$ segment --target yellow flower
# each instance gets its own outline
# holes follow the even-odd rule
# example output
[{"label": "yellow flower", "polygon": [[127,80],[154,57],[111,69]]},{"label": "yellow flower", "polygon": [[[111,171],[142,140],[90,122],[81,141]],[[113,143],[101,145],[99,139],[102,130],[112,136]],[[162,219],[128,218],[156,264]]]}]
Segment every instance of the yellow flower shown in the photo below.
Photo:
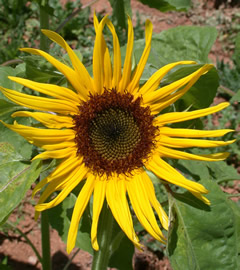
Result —
[{"label": "yellow flower", "polygon": [[[164,161],[163,157],[179,159],[213,161],[226,159],[228,153],[220,153],[208,155],[195,155],[181,150],[181,148],[196,147],[215,147],[229,144],[233,141],[224,142],[195,138],[217,137],[233,131],[229,129],[208,131],[175,128],[171,128],[169,124],[193,119],[214,113],[228,106],[226,102],[213,107],[194,111],[159,114],[165,108],[173,103],[187,92],[200,76],[211,69],[212,65],[206,64],[191,74],[168,85],[159,88],[160,80],[173,68],[178,65],[194,64],[194,61],[182,61],[169,64],[156,71],[143,86],[138,85],[150,51],[152,32],[152,25],[150,21],[146,21],[146,43],[140,61],[132,73],[133,29],[132,22],[128,18],[128,40],[124,64],[122,69],[120,45],[113,25],[106,15],[99,23],[95,15],[94,22],[96,36],[93,54],[93,79],[89,74],[84,66],[63,38],[56,33],[48,30],[42,30],[44,34],[67,51],[72,63],[72,68],[57,60],[47,53],[37,49],[25,48],[21,51],[42,56],[60,71],[67,79],[73,89],[44,83],[39,83],[16,77],[8,77],[13,81],[53,98],[34,96],[7,89],[1,88],[2,93],[12,101],[23,106],[43,112],[18,111],[14,113],[12,117],[32,117],[42,123],[47,128],[34,128],[15,123],[11,125],[3,123],[7,127],[24,137],[31,143],[45,150],[33,159],[62,159],[61,163],[44,179],[36,185],[33,195],[47,185],[36,206],[37,213],[55,206],[62,202],[75,187],[82,181],[86,180],[83,187],[78,196],[74,209],[68,235],[67,252],[71,251],[75,244],[80,219],[93,193],[93,212],[91,234],[92,245],[95,250],[99,249],[97,238],[97,229],[99,216],[105,199],[114,217],[123,231],[136,247],[141,248],[138,238],[134,231],[132,219],[128,203],[127,195],[134,211],[142,226],[156,239],[162,242],[166,240],[157,223],[154,212],[155,210],[164,229],[168,230],[168,218],[156,197],[153,185],[145,169],[151,171],[161,179],[189,190],[193,195],[208,204],[209,200],[202,195],[209,193],[201,184],[188,180],[176,170]],[[113,37],[113,64],[102,33],[105,26],[109,28]],[[49,202],[45,202],[54,191],[60,191],[58,195]]]}]

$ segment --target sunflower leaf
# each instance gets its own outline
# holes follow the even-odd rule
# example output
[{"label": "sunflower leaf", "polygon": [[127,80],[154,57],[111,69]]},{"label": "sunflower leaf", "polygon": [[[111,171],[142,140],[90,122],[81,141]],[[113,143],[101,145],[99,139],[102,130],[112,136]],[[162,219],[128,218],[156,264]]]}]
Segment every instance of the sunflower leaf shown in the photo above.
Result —
[{"label": "sunflower leaf", "polygon": [[[117,235],[120,234],[124,235],[120,241],[119,247],[113,253],[110,258],[109,265],[109,267],[116,268],[120,270],[132,270],[132,259],[134,252],[134,247],[132,243],[121,230],[119,227],[119,231]],[[118,255],[121,254],[121,256]],[[124,261],[123,259],[124,257]]]},{"label": "sunflower leaf", "polygon": [[5,120],[5,116],[7,120],[8,116],[9,118],[9,113],[11,113],[15,111],[23,108],[23,107],[13,103],[6,101],[7,100],[0,99],[0,118],[3,120]]},{"label": "sunflower leaf", "polygon": [[[68,232],[71,220],[73,208],[75,204],[77,197],[75,194],[71,193],[62,203],[53,208],[48,210],[49,216],[49,220],[52,227],[57,230],[59,235],[63,241],[63,242],[67,243],[67,240]],[[77,238],[76,242],[76,246],[90,253],[91,254],[93,254],[92,245],[91,247],[90,230],[91,226],[89,218],[87,211],[84,211],[84,213],[82,219],[81,219]]]},{"label": "sunflower leaf", "polygon": [[[161,32],[158,34],[153,35],[151,49],[148,60],[148,64],[158,69],[167,64],[178,61],[189,60],[193,60],[199,63],[209,63],[208,55],[215,41],[217,36],[217,32],[216,28],[208,26],[179,26]],[[145,45],[145,41],[146,40],[142,39],[134,42],[134,54],[136,58],[136,62],[138,62],[142,54],[143,49]],[[142,77],[147,77],[143,72]],[[149,72],[147,68],[144,72]],[[154,69],[151,71],[154,72]]]},{"label": "sunflower leaf", "polygon": [[224,161],[212,162],[203,161],[179,160],[177,166],[178,170],[179,169],[189,177],[189,176],[195,180],[204,179],[213,179],[217,181],[217,183],[223,182],[227,181],[238,180],[240,179],[240,175],[234,167],[227,165],[228,164]]},{"label": "sunflower leaf", "polygon": [[36,160],[31,164],[25,162],[21,162],[21,157],[18,153],[14,152],[11,144],[7,143],[0,143],[0,172],[1,176],[0,187],[0,223],[4,223],[7,219],[6,217],[14,210],[22,200],[26,193],[29,189],[31,185],[36,179],[39,175],[41,170],[41,164],[40,160]]},{"label": "sunflower leaf", "polygon": [[211,203],[209,207],[194,197],[188,192],[181,194],[171,196],[171,203],[173,217],[169,220],[171,222],[168,239],[168,252],[173,270],[182,269],[190,270],[195,269],[221,269],[226,270],[239,269],[240,267],[238,256],[240,249],[239,245],[240,241],[240,232],[239,228],[240,220],[240,211],[236,204],[228,199],[214,181],[210,180],[201,180],[200,182],[211,192],[207,196]]},{"label": "sunflower leaf", "polygon": [[[9,79],[8,80],[8,76],[16,76],[22,74],[24,69],[25,69],[25,64],[21,64],[14,68],[7,66],[0,66],[0,76],[1,86],[7,88],[16,90],[20,90],[24,87],[14,82]],[[0,97],[2,98],[3,95],[0,91]]]}]

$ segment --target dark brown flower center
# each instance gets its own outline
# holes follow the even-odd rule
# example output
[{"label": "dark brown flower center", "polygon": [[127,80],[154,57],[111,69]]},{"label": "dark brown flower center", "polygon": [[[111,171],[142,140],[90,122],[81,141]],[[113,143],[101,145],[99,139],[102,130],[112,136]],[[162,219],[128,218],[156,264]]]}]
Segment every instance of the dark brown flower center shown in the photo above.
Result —
[{"label": "dark brown flower center", "polygon": [[88,167],[95,173],[101,175],[105,174],[109,176],[113,173],[122,174],[129,174],[133,170],[144,166],[144,162],[148,157],[154,145],[157,129],[153,124],[153,117],[150,113],[149,107],[142,107],[140,98],[134,99],[133,95],[129,94],[120,94],[114,89],[109,91],[105,90],[103,94],[99,95],[90,96],[89,100],[79,106],[79,114],[74,116],[76,136],[75,139],[78,149],[77,153],[82,156],[85,164]]}]

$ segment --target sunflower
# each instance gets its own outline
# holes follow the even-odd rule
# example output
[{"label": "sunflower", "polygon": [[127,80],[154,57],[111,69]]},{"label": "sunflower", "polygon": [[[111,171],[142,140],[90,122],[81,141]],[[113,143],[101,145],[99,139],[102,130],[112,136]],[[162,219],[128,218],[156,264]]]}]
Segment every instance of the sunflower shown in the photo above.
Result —
[{"label": "sunflower", "polygon": [[[33,144],[45,150],[32,159],[61,159],[59,165],[44,179],[37,184],[33,192],[33,196],[46,185],[35,208],[37,215],[42,211],[53,207],[61,203],[80,182],[85,181],[76,201],[68,234],[67,251],[71,251],[75,245],[79,222],[92,194],[93,196],[93,209],[91,233],[91,239],[93,248],[98,251],[97,231],[98,221],[105,199],[115,219],[121,228],[136,247],[142,248],[134,229],[129,203],[143,227],[158,241],[165,242],[165,238],[156,219],[155,212],[163,228],[168,230],[168,217],[156,197],[153,184],[145,170],[151,171],[162,180],[186,189],[199,199],[209,205],[209,200],[202,195],[209,192],[200,184],[189,180],[167,163],[163,158],[212,161],[222,160],[228,157],[228,153],[221,153],[205,155],[196,155],[181,150],[181,148],[200,147],[215,147],[229,144],[234,141],[223,141],[200,139],[195,138],[220,137],[233,130],[228,129],[207,131],[192,129],[172,128],[169,124],[176,123],[208,115],[223,109],[230,104],[225,102],[213,107],[193,111],[160,113],[185,94],[198,79],[213,67],[209,64],[204,65],[191,74],[163,87],[159,86],[162,79],[169,71],[178,65],[193,65],[194,61],[182,61],[169,64],[156,71],[143,86],[139,84],[151,47],[152,25],[150,21],[146,21],[145,40],[145,47],[138,64],[132,72],[132,57],[134,36],[132,22],[128,17],[128,39],[125,60],[122,68],[120,48],[119,42],[113,25],[106,15],[100,22],[94,17],[94,24],[96,36],[93,54],[93,77],[91,77],[82,63],[70,47],[61,36],[54,32],[47,30],[41,30],[45,35],[66,50],[72,63],[72,67],[67,66],[42,50],[26,48],[20,50],[43,57],[62,73],[68,80],[70,87],[66,87],[37,82],[17,77],[8,77],[13,81],[33,90],[52,97],[33,96],[8,89],[1,88],[2,93],[11,101],[37,111],[20,111],[13,113],[12,117],[31,117],[43,124],[46,128],[37,128],[21,125],[16,122],[12,125],[4,123],[5,126],[16,132]],[[113,54],[112,61],[103,34],[103,28],[108,26],[113,38]],[[55,191],[59,192],[54,198],[48,199]]]}]

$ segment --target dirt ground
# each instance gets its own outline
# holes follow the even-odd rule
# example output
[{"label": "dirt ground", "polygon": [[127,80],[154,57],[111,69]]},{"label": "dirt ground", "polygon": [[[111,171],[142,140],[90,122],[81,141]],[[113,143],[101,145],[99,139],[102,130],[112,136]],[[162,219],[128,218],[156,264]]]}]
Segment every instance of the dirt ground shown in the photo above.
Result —
[{"label": "dirt ground", "polygon": [[[218,12],[222,13],[228,20],[236,10],[236,8],[224,8],[217,10],[214,7],[214,1],[203,1],[197,0],[193,1],[194,7],[189,13],[178,12],[173,12],[163,13],[143,5],[135,0],[131,1],[133,13],[133,22],[136,23],[136,14],[138,11],[143,21],[147,19],[152,20],[154,32],[158,33],[163,30],[180,25],[197,25],[202,24]],[[31,248],[19,234],[9,231],[8,237],[3,233],[0,232],[0,260],[7,256],[9,264],[13,270],[37,270],[42,268]],[[34,207],[29,203],[31,191],[29,191],[26,197],[21,210],[24,215],[17,227],[25,233],[41,253],[40,227],[39,222],[34,222]],[[155,254],[145,249],[143,253],[136,252],[133,260],[134,270],[171,270],[169,262],[166,257],[160,258]],[[69,256],[66,252],[66,247],[55,230],[51,229],[51,244],[52,264],[54,270],[61,270],[77,249],[75,249]],[[92,257],[87,252],[81,251],[77,253],[68,269],[73,270],[87,270],[91,269],[91,265]],[[210,59],[215,63],[217,58],[225,61],[229,61],[229,57],[232,52],[230,47],[226,52],[222,41],[219,37],[210,54]],[[91,6],[92,15],[94,11],[104,13],[111,13],[111,6],[107,0],[100,0]],[[18,209],[10,217],[10,222],[15,222],[18,215]],[[233,188],[227,190],[227,192],[234,193],[239,192],[237,183]],[[89,0],[82,0],[83,5],[89,3]],[[216,27],[220,29],[224,26],[220,24]]]}]

